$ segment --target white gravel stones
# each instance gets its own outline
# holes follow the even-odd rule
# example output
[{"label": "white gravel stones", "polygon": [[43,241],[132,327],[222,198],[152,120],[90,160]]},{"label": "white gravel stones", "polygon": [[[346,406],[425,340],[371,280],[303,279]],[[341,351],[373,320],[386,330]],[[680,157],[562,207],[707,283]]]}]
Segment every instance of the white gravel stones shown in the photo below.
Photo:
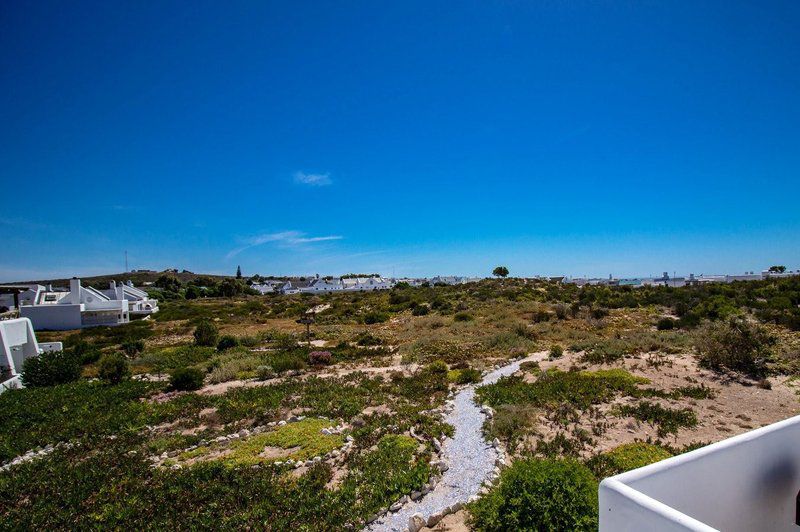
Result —
[{"label": "white gravel stones", "polygon": [[[483,482],[494,476],[497,459],[501,458],[502,449],[487,444],[482,435],[482,427],[487,415],[474,401],[475,387],[471,385],[460,389],[456,395],[445,404],[446,421],[455,427],[455,438],[443,440],[440,459],[434,461],[442,463],[446,467],[440,480],[422,499],[403,505],[393,504],[390,509],[392,513],[366,527],[371,531],[407,531],[412,516],[419,514],[424,518],[427,526],[432,527],[446,515],[460,510],[466,502],[481,491]],[[490,384],[518,370],[521,359],[486,375],[480,384]]]}]

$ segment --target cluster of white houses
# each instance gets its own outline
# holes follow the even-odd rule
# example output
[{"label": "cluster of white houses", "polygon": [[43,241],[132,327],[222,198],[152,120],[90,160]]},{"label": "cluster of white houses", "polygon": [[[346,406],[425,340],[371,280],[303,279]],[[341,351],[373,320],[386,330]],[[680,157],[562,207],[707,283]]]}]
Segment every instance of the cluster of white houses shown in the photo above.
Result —
[{"label": "cluster of white houses", "polygon": [[433,286],[439,284],[453,285],[477,281],[481,278],[473,278],[453,276],[439,276],[431,278],[386,278],[379,276],[357,277],[321,277],[317,275],[311,279],[291,280],[271,280],[251,285],[252,288],[263,294],[272,293],[288,294],[366,291],[388,290],[400,283],[406,283],[411,286],[421,286],[427,284]]},{"label": "cluster of white houses", "polygon": [[698,275],[690,274],[686,277],[669,276],[668,272],[664,272],[661,277],[635,278],[622,279],[611,276],[607,278],[564,278],[563,282],[580,286],[589,285],[624,286],[640,287],[647,286],[667,286],[671,287],[694,286],[710,283],[729,283],[737,281],[749,281],[800,276],[800,270],[778,272],[766,270],[757,274],[753,271],[737,275]]},{"label": "cluster of white houses", "polygon": [[35,330],[69,330],[102,325],[117,325],[130,322],[131,316],[145,316],[158,311],[158,301],[149,297],[147,293],[133,286],[132,282],[118,284],[112,280],[108,289],[103,290],[82,286],[80,279],[72,278],[68,290],[58,290],[51,287],[37,284],[7,285],[0,286],[0,306],[18,310],[20,317],[29,318]]}]

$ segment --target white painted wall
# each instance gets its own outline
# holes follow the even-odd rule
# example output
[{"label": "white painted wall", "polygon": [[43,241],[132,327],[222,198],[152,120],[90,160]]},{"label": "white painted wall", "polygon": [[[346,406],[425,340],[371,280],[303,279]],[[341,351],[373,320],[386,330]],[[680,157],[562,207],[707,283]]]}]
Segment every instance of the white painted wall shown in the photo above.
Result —
[{"label": "white painted wall", "polygon": [[35,330],[67,330],[78,329],[82,327],[81,311],[82,305],[78,304],[59,304],[55,305],[47,305],[21,306],[19,310],[20,316],[30,319],[34,326]]},{"label": "white painted wall", "polygon": [[720,530],[733,532],[762,530],[795,532],[799,529],[795,524],[796,498],[800,489],[800,415],[652,465],[606,479],[600,484],[600,532],[703,530]]}]

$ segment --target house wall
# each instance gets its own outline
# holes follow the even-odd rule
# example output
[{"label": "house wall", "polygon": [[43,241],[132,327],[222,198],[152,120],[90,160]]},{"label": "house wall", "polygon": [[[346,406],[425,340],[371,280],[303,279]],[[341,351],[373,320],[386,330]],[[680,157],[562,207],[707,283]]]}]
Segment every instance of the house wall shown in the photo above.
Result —
[{"label": "house wall", "polygon": [[81,305],[77,304],[57,304],[50,305],[21,306],[19,311],[21,317],[29,318],[31,321],[35,330],[67,330],[78,329],[82,327],[81,312]]},{"label": "house wall", "polygon": [[[800,417],[798,416],[658,463],[604,480],[600,488],[600,532],[643,530],[708,530],[741,531],[762,530],[794,532],[799,529],[795,523],[796,501],[800,485]],[[672,523],[661,527],[661,520],[652,520],[655,513]]]}]

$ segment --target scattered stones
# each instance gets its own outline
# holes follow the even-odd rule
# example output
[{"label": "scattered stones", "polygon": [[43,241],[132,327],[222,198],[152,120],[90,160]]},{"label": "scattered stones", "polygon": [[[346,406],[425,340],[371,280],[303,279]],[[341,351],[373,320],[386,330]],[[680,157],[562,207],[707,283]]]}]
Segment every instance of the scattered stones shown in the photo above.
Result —
[{"label": "scattered stones", "polygon": [[409,518],[408,527],[408,532],[417,532],[427,524],[424,518],[421,513],[415,513]]}]

